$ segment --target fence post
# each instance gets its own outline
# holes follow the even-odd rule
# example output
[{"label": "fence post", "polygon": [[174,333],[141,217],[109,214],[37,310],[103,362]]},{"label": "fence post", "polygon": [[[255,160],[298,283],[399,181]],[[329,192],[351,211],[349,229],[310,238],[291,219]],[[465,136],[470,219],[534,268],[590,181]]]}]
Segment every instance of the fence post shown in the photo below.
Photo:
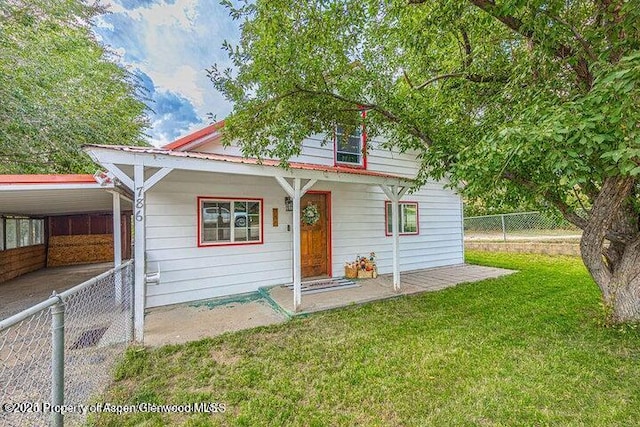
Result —
[{"label": "fence post", "polygon": [[503,236],[503,241],[506,242],[506,231],[505,222],[505,218],[504,214],[501,214],[501,220]]},{"label": "fence post", "polygon": [[[54,291],[52,297],[58,297],[59,301],[51,308],[52,318],[52,378],[51,401],[52,407],[64,404],[64,323],[65,309],[63,301]],[[51,414],[51,425],[55,427],[63,427],[63,413],[59,410],[54,410]]]}]

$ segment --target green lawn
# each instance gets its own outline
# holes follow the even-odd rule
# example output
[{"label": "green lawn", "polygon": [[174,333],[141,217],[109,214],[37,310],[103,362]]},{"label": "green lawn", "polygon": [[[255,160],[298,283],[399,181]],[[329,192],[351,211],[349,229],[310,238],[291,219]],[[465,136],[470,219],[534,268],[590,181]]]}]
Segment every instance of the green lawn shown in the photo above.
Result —
[{"label": "green lawn", "polygon": [[521,270],[518,274],[435,292],[323,313],[275,326],[256,329],[182,345],[150,350],[131,349],[116,373],[116,382],[100,401],[128,404],[143,402],[174,404],[194,402],[224,402],[228,411],[214,416],[150,414],[104,415],[90,420],[97,425],[274,425],[333,426],[337,425],[444,426],[571,426],[640,425],[640,333],[632,327],[605,329],[597,289],[578,258],[512,254],[471,253],[466,254],[469,262]]}]

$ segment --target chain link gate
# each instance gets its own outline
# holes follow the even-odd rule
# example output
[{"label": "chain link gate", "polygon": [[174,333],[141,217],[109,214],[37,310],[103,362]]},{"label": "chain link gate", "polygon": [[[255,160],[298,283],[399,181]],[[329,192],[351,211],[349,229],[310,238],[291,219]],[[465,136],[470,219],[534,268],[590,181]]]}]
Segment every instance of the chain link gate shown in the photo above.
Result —
[{"label": "chain link gate", "polygon": [[[76,425],[84,423],[86,416],[79,408],[89,403],[92,396],[102,391],[110,382],[111,369],[115,361],[133,339],[133,261],[129,261],[60,294],[55,293],[47,300],[0,322],[0,425],[15,426],[40,425],[62,425],[64,416],[64,425]],[[55,405],[75,405],[76,410],[63,413],[56,410]]]}]

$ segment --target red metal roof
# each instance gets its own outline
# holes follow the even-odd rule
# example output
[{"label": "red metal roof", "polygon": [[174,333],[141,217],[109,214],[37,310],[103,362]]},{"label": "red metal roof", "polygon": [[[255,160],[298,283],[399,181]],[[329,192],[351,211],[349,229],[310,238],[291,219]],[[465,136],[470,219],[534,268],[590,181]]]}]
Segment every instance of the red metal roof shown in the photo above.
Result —
[{"label": "red metal roof", "polygon": [[[255,158],[247,158],[238,156],[186,151],[176,151],[158,148],[127,146],[99,145],[88,145],[90,146],[127,152],[165,155],[173,157],[190,158],[226,162],[246,164],[258,164],[273,167],[279,167],[280,163],[278,160],[264,159],[261,161]],[[290,169],[319,171],[328,172],[380,177],[396,179],[412,180],[412,178],[356,168],[305,163],[291,162],[289,164]]]},{"label": "red metal roof", "polygon": [[224,120],[220,121],[176,140],[175,141],[164,146],[162,148],[166,150],[178,150],[183,147],[193,142],[203,138],[214,133],[223,127],[224,127]]},{"label": "red metal roof", "polygon": [[95,184],[96,182],[92,174],[24,174],[22,175],[0,175],[0,185],[19,184],[67,184],[90,183]]}]

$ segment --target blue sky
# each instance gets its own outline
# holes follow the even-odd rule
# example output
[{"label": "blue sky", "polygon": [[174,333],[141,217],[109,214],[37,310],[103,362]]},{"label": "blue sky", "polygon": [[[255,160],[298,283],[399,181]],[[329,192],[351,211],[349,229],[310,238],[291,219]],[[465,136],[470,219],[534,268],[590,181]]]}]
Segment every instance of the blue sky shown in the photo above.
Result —
[{"label": "blue sky", "polygon": [[232,21],[224,7],[219,4],[219,0],[109,0],[109,13],[96,19],[94,30],[101,41],[117,54],[120,62],[139,77],[141,84],[148,89],[148,104],[153,111],[149,112],[151,127],[148,132],[151,144],[162,145],[210,123],[206,113],[214,113],[217,119],[223,119],[233,108],[214,87],[206,75],[205,69],[216,63],[223,67],[228,66],[229,60],[221,45],[225,39],[234,44],[239,40],[238,22]]}]

